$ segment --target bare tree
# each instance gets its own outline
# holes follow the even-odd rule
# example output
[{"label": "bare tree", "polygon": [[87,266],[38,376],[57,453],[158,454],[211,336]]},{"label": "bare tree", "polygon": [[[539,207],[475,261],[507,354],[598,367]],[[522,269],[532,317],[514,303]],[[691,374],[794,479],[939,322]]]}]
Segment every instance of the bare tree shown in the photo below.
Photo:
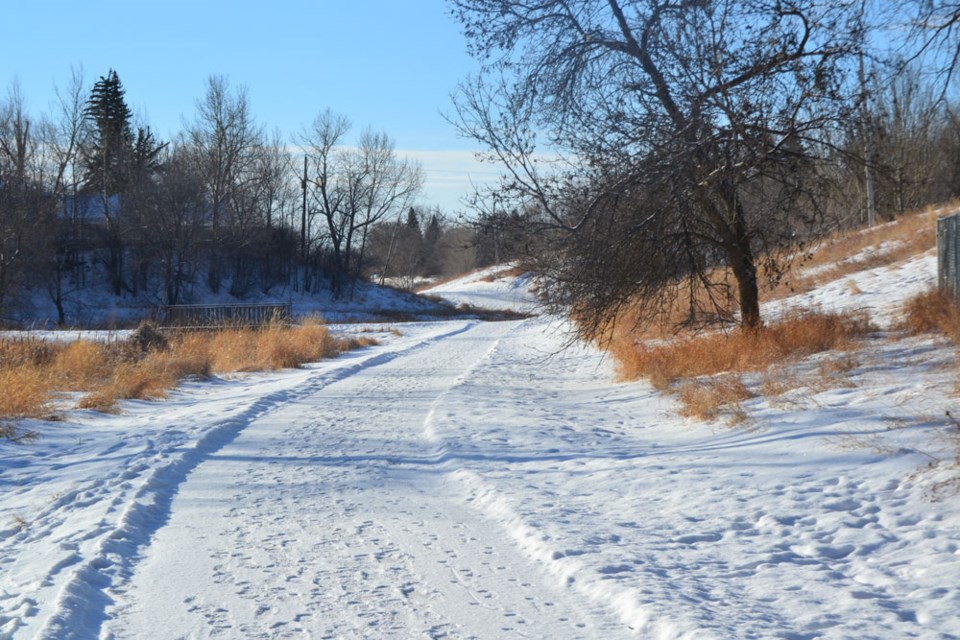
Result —
[{"label": "bare tree", "polygon": [[955,75],[960,61],[960,3],[953,0],[910,0],[908,3],[895,3],[901,12],[899,20],[887,19],[895,24],[896,28],[909,31],[909,35],[904,50],[900,52],[904,65],[908,65],[920,60],[928,70],[932,70],[940,79],[941,96],[945,91]]},{"label": "bare tree", "polygon": [[312,210],[318,211],[324,220],[326,235],[332,254],[329,268],[330,286],[336,295],[340,295],[345,278],[358,276],[361,270],[367,235],[371,226],[391,213],[405,210],[419,189],[422,181],[419,166],[396,156],[393,143],[386,135],[368,131],[362,134],[357,147],[348,147],[344,142],[351,125],[346,118],[327,110],[317,116],[311,128],[302,133],[299,140],[307,156],[309,168],[307,180],[311,186]]},{"label": "bare tree", "polygon": [[86,99],[86,83],[82,68],[72,68],[70,78],[65,88],[55,90],[56,99],[52,119],[45,123],[43,144],[53,178],[49,187],[60,208],[59,214],[48,234],[52,245],[46,272],[46,290],[58,313],[58,325],[66,324],[65,304],[70,293],[77,291],[86,284],[86,259],[84,253],[84,229],[80,193],[83,182],[82,159],[81,150],[87,146],[88,128],[84,126]]},{"label": "bare tree", "polygon": [[157,214],[148,220],[144,231],[156,240],[152,245],[151,261],[159,269],[163,288],[163,299],[166,304],[177,304],[188,300],[201,265],[201,240],[207,213],[204,181],[196,171],[191,151],[181,146],[175,146],[166,153],[163,163],[164,169],[160,177],[157,192]]},{"label": "bare tree", "polygon": [[[422,184],[422,174],[419,165],[408,160],[396,157],[393,143],[385,133],[374,133],[368,129],[361,137],[356,154],[358,187],[356,191],[358,198],[353,204],[357,214],[352,216],[352,235],[360,234],[360,245],[357,255],[354,276],[358,277],[362,268],[368,236],[371,226],[387,217],[390,213],[404,211],[410,206]],[[348,263],[345,268],[351,268]]]},{"label": "bare tree", "polygon": [[722,313],[728,296],[713,266],[724,265],[733,276],[740,323],[751,328],[760,324],[759,272],[777,277],[783,261],[818,221],[818,165],[825,128],[836,125],[852,104],[842,93],[845,57],[857,51],[861,27],[854,3],[822,3],[815,0],[733,0],[668,2],[661,0],[550,0],[534,3],[517,0],[452,0],[454,14],[463,24],[471,52],[485,62],[480,77],[462,86],[457,99],[457,120],[463,132],[482,142],[510,174],[498,194],[522,210],[536,210],[561,242],[548,253],[554,257],[574,250],[591,253],[567,269],[552,261],[560,288],[553,299],[578,309],[591,309],[582,331],[592,338],[625,305],[643,306],[650,293],[683,278],[710,291],[709,304]]},{"label": "bare tree", "polygon": [[225,220],[230,214],[231,199],[235,200],[242,177],[256,157],[254,151],[264,135],[253,119],[245,86],[233,91],[224,76],[212,76],[208,79],[205,97],[196,103],[196,119],[187,129],[186,139],[193,145],[195,169],[203,176],[210,210],[210,224],[211,244],[208,271],[208,284],[211,291],[218,292],[222,284],[222,267]]},{"label": "bare tree", "polygon": [[0,317],[4,312],[7,299],[32,275],[42,271],[42,259],[46,254],[46,234],[53,216],[53,200],[42,181],[43,171],[41,155],[40,130],[26,111],[24,97],[16,81],[9,89],[7,100],[0,103]]},{"label": "bare tree", "polygon": [[[319,239],[314,236],[312,215],[317,212],[322,216],[330,246],[334,267],[330,276],[330,287],[336,293],[340,292],[342,274],[338,266],[342,264],[348,217],[346,177],[342,175],[343,163],[341,149],[351,125],[348,119],[327,109],[316,117],[311,126],[300,134],[299,141],[307,158],[306,187],[310,195],[310,219],[302,232],[306,239],[307,253],[311,253]],[[305,282],[309,282],[308,268],[305,263]],[[311,288],[305,284],[306,291]]]}]

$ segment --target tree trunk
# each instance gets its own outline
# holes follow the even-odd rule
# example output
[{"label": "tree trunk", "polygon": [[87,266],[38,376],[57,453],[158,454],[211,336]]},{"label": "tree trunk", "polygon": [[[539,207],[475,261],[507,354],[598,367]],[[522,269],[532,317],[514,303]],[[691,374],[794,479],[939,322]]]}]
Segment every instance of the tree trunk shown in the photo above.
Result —
[{"label": "tree trunk", "polygon": [[758,329],[761,325],[758,285],[755,265],[751,256],[745,255],[740,250],[732,250],[729,258],[733,272],[738,284],[739,302],[742,327],[749,329]]},{"label": "tree trunk", "polygon": [[756,264],[747,230],[746,216],[735,185],[726,182],[721,188],[723,206],[727,209],[725,219],[732,221],[724,234],[728,265],[737,281],[741,321],[741,326],[748,329],[755,329],[761,327],[761,318],[759,304],[759,295]]}]

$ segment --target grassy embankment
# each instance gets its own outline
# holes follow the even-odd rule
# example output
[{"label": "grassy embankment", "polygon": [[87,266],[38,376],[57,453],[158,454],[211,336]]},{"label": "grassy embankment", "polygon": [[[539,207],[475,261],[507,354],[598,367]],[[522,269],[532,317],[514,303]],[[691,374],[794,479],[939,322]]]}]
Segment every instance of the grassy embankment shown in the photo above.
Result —
[{"label": "grassy embankment", "polygon": [[[845,373],[857,366],[856,358],[851,353],[865,336],[877,331],[865,314],[858,312],[839,313],[815,311],[792,314],[769,322],[756,331],[739,330],[673,333],[685,312],[685,301],[669,311],[661,325],[640,327],[628,311],[618,318],[608,339],[608,347],[616,361],[623,380],[646,379],[659,389],[677,394],[683,414],[711,420],[724,413],[732,424],[743,421],[746,417],[739,403],[755,395],[776,396],[788,389],[783,374],[785,365],[819,352],[839,352],[821,361],[818,380],[825,384],[841,382]],[[815,250],[796,259],[781,281],[767,286],[761,295],[764,300],[778,299],[805,292],[862,270],[894,264],[930,251],[935,247],[937,210],[932,208],[888,223],[827,238]],[[905,306],[901,328],[910,333],[938,331],[960,344],[960,321],[954,305],[934,292],[923,292]],[[759,374],[762,384],[745,385],[743,375],[749,373]]]},{"label": "grassy embankment", "polygon": [[[191,376],[204,377],[214,374],[274,370],[293,367],[335,356],[344,351],[377,343],[371,338],[336,339],[317,319],[310,319],[293,327],[275,323],[261,329],[227,328],[216,331],[178,332],[166,338],[148,326],[141,327],[131,340],[99,343],[82,340],[64,344],[32,339],[0,342],[0,419],[44,418],[53,417],[53,401],[64,392],[80,392],[77,407],[111,412],[120,399],[160,399],[181,380]],[[10,424],[0,426],[0,438],[14,439],[24,437]]]}]

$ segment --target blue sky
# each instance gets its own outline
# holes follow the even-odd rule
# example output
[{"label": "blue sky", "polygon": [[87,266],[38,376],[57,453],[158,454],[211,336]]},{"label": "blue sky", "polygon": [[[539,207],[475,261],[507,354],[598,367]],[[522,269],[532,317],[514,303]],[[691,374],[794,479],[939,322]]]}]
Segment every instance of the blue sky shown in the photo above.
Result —
[{"label": "blue sky", "polygon": [[312,121],[316,114],[327,107],[350,118],[356,135],[366,126],[389,133],[400,152],[421,159],[427,176],[424,204],[438,204],[452,213],[471,181],[481,182],[495,174],[494,168],[473,161],[474,143],[460,138],[440,114],[451,111],[449,97],[459,81],[478,67],[465,51],[465,41],[444,0],[212,0],[116,1],[6,0],[0,5],[4,26],[0,44],[0,81],[5,89],[17,78],[31,113],[48,112],[54,85],[66,86],[72,67],[82,66],[88,87],[111,67],[117,70],[132,110],[165,139],[181,129],[184,118],[192,120],[196,101],[203,95],[207,78],[213,74],[225,75],[232,85],[246,85],[257,121],[288,136]]}]

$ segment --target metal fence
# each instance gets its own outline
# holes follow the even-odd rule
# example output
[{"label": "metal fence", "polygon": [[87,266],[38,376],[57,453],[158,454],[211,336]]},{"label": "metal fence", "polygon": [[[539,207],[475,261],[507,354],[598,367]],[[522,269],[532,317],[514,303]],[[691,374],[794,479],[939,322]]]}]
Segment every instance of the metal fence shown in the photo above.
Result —
[{"label": "metal fence", "polygon": [[939,290],[955,299],[960,299],[960,214],[955,214],[950,216],[939,218],[937,222],[938,281]]},{"label": "metal fence", "polygon": [[162,308],[160,320],[164,327],[209,328],[232,326],[263,326],[273,322],[288,322],[291,317],[292,305],[288,303],[275,304],[263,303],[257,304],[182,305],[173,305]]}]

